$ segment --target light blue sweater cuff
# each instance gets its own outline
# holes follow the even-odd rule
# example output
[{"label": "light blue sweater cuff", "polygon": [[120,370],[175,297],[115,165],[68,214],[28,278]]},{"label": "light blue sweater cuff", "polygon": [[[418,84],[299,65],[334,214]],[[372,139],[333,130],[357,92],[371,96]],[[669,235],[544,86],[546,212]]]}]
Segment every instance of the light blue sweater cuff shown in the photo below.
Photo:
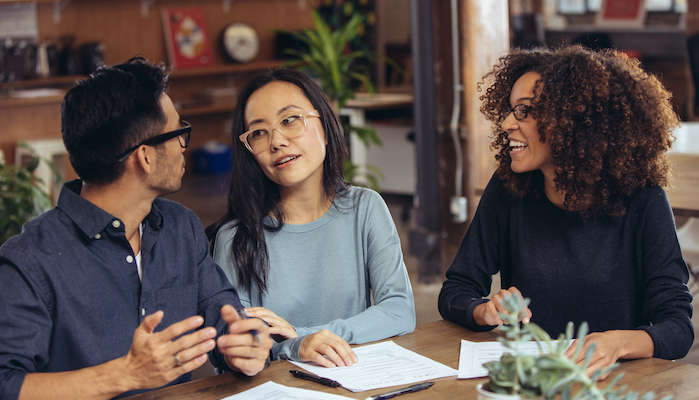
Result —
[{"label": "light blue sweater cuff", "polygon": [[299,351],[301,343],[307,336],[298,336],[298,337],[287,339],[281,342],[275,343],[272,348],[272,360],[283,359],[294,361],[300,361]]}]

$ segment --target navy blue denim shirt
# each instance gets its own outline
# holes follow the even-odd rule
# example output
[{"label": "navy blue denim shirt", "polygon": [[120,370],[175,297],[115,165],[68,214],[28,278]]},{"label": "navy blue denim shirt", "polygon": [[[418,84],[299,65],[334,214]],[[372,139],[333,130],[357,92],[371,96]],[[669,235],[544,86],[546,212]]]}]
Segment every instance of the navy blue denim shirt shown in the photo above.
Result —
[{"label": "navy blue denim shirt", "polygon": [[[208,242],[199,219],[189,210],[175,202],[157,198],[144,221],[141,252],[143,281],[139,280],[133,252],[126,238],[123,222],[79,196],[81,182],[77,180],[64,184],[56,207],[26,224],[21,234],[10,239],[0,249],[0,399],[16,399],[26,373],[69,371],[100,364],[127,354],[136,328],[144,317],[159,310],[164,311],[164,317],[156,330],[161,330],[174,323],[196,314],[204,317],[206,326],[214,326],[220,334],[226,332],[226,324],[220,317],[220,308],[227,303],[242,308],[237,293],[222,271],[209,256]],[[217,368],[228,369],[219,352],[215,349],[209,356]],[[190,373],[173,380],[170,385],[190,380]]]}]

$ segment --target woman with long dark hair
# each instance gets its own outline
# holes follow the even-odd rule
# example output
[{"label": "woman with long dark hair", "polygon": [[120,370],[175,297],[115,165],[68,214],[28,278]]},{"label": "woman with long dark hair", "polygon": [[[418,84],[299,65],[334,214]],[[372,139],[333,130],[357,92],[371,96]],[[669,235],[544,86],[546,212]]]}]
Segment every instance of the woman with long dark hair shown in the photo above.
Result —
[{"label": "woman with long dark hair", "polygon": [[384,200],[375,191],[352,186],[343,179],[343,166],[346,150],[343,132],[326,96],[315,82],[303,73],[282,69],[257,75],[240,91],[233,122],[233,168],[228,197],[228,210],[224,217],[207,229],[215,260],[224,270],[238,291],[248,316],[262,318],[279,341],[273,348],[272,357],[314,362],[328,367],[351,365],[357,360],[348,344],[368,342],[411,332],[415,325],[414,302],[397,232]]},{"label": "woman with long dark hair", "polygon": [[[574,46],[556,50],[514,51],[502,58],[485,79],[487,85],[481,109],[494,126],[496,134],[491,145],[495,152],[497,170],[485,190],[473,220],[450,267],[439,298],[440,315],[474,330],[488,330],[503,322],[497,313],[505,311],[500,301],[507,292],[531,298],[530,307],[522,317],[524,322],[534,321],[554,337],[565,331],[567,322],[588,323],[590,328],[579,363],[591,344],[596,346],[588,372],[611,365],[619,359],[654,357],[672,359],[684,357],[693,343],[691,296],[687,288],[688,272],[678,245],[671,207],[662,186],[668,183],[669,170],[666,154],[672,143],[672,130],[680,123],[670,101],[671,95],[659,81],[639,67],[639,62],[611,50],[596,52]],[[501,272],[502,290],[488,300],[492,275]]]}]

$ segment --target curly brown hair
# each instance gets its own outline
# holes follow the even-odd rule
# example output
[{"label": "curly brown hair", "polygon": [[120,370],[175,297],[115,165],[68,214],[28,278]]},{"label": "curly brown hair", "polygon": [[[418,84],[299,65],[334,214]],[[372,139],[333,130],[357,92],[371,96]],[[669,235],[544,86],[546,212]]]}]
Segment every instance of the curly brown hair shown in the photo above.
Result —
[{"label": "curly brown hair", "polygon": [[510,110],[509,98],[513,85],[524,73],[532,71],[542,76],[535,86],[535,98],[531,103],[530,115],[536,119],[541,142],[548,138],[551,148],[551,161],[555,168],[555,188],[565,193],[564,206],[569,209],[581,209],[591,214],[624,215],[626,201],[638,189],[648,185],[667,186],[669,177],[669,167],[666,154],[674,139],[672,132],[679,123],[679,118],[672,108],[671,95],[656,78],[640,68],[640,62],[614,50],[590,51],[578,45],[558,49],[514,50],[502,58],[479,84],[479,89],[489,84],[481,98],[481,109],[496,131],[490,148],[496,151],[497,173],[509,191],[520,197],[542,194],[544,178],[540,170],[524,173],[514,173],[511,168],[507,133],[503,131],[502,125]]}]

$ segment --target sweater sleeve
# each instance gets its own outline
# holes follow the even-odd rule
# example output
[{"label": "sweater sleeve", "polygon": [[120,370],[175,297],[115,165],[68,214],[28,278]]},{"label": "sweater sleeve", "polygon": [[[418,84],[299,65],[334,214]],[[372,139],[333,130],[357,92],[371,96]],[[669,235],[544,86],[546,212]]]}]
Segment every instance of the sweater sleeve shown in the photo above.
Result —
[{"label": "sweater sleeve", "polygon": [[687,288],[688,270],[682,257],[676,233],[672,211],[665,192],[659,186],[645,192],[649,198],[644,203],[648,206],[639,212],[639,236],[638,251],[641,255],[643,285],[645,292],[643,312],[651,325],[638,327],[650,335],[654,344],[654,357],[672,359],[684,357],[692,345],[694,338],[694,332],[691,320],[692,312],[692,297]]},{"label": "sweater sleeve", "polygon": [[271,351],[271,360],[284,359],[294,361],[301,361],[299,354],[299,349],[302,342],[308,335],[305,335],[283,340],[274,344]]},{"label": "sweater sleeve", "polygon": [[502,262],[499,250],[503,236],[499,230],[498,220],[504,218],[497,213],[501,213],[506,209],[502,202],[502,184],[494,174],[484,191],[473,219],[461,243],[458,251],[450,267],[445,274],[447,278],[443,285],[438,300],[438,305],[440,313],[443,318],[459,324],[475,331],[482,331],[491,330],[495,326],[482,326],[477,324],[473,317],[473,312],[476,306],[488,300],[483,298],[489,295],[493,275],[499,271]]},{"label": "sweater sleeve", "polygon": [[[351,344],[365,343],[411,332],[415,329],[415,309],[412,289],[403,258],[399,236],[387,206],[378,193],[365,189],[361,202],[367,207],[359,206],[358,217],[364,219],[362,234],[365,248],[360,250],[365,254],[364,264],[369,282],[366,295],[368,308],[358,314],[346,319],[336,319],[326,324],[309,327],[295,327],[300,337],[327,328]],[[370,297],[373,292],[373,306]]]}]

